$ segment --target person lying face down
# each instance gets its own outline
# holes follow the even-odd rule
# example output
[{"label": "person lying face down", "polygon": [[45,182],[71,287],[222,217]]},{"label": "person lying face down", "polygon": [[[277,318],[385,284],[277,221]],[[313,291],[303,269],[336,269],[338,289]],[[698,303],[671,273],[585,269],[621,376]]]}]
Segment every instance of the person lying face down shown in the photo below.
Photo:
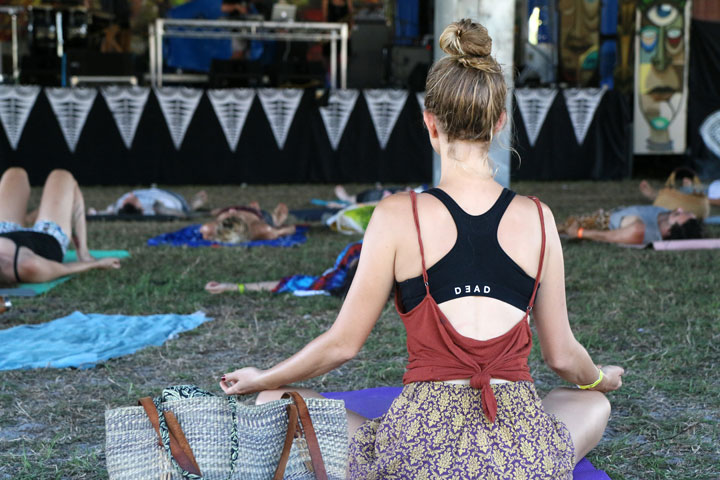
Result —
[{"label": "person lying face down", "polygon": [[[83,272],[93,269],[120,269],[120,261],[116,258],[95,259],[90,254],[88,247],[83,196],[73,175],[65,170],[53,170],[49,175],[44,186],[40,205],[35,215],[27,215],[27,206],[30,195],[30,188],[27,172],[23,168],[13,167],[6,170],[0,179],[0,284],[9,285],[20,283],[42,283],[70,274]],[[71,237],[76,248],[78,262],[62,263]],[[25,228],[26,222],[33,225]]]},{"label": "person lying face down", "polygon": [[288,216],[288,207],[282,203],[278,204],[271,214],[262,211],[257,203],[254,202],[247,206],[234,206],[223,209],[215,210],[212,213],[215,218],[211,221],[204,224],[200,227],[200,233],[205,240],[227,243],[238,243],[256,240],[273,240],[283,236],[295,233],[295,225],[283,226]]},{"label": "person lying face down", "polygon": [[645,205],[634,205],[610,212],[598,211],[593,214],[576,218],[571,216],[566,222],[564,226],[560,226],[558,230],[563,231],[571,238],[586,239],[603,242],[623,244],[647,244],[662,240],[685,239],[701,238],[703,231],[702,224],[693,213],[685,211],[681,208],[670,210],[660,207]]}]

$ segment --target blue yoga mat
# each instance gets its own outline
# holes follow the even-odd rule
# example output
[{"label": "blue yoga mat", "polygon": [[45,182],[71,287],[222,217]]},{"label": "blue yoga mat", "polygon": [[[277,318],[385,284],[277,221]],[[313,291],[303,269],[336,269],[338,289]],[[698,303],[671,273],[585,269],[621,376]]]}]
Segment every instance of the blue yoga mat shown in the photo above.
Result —
[{"label": "blue yoga mat", "polygon": [[[328,398],[344,400],[346,408],[355,412],[368,418],[376,418],[382,416],[389,408],[393,400],[400,394],[402,387],[379,387],[360,390],[340,392],[330,392],[322,393],[322,395]],[[604,471],[596,469],[587,458],[583,458],[576,466],[573,473],[573,480],[610,480],[610,478]]]},{"label": "blue yoga mat", "polygon": [[46,323],[34,325],[21,325],[0,331],[0,370],[7,370],[49,367],[60,368],[70,367],[89,368],[108,359],[130,354],[150,345],[158,346],[181,332],[193,329],[210,319],[202,311],[189,315],[165,314],[141,316],[86,314],[77,311],[67,316]]},{"label": "blue yoga mat", "polygon": [[274,240],[258,240],[233,244],[204,240],[199,230],[200,224],[195,224],[176,231],[159,235],[148,240],[148,246],[155,246],[165,245],[174,246],[207,247],[205,246],[217,247],[221,246],[246,247],[264,246],[271,247],[289,247],[305,243],[307,239],[307,232],[310,228],[306,226],[297,226],[294,234],[285,236]]}]

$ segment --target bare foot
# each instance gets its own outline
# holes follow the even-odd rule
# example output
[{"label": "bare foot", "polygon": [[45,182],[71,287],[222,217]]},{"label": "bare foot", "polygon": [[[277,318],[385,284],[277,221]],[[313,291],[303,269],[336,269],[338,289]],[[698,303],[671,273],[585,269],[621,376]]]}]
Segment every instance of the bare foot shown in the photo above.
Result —
[{"label": "bare foot", "polygon": [[355,203],[355,197],[348,194],[344,187],[341,185],[336,185],[334,189],[335,194],[338,199],[344,202],[351,203]]},{"label": "bare foot", "polygon": [[272,213],[272,217],[274,226],[281,226],[287,219],[289,211],[287,205],[283,203],[278,203],[278,204]]},{"label": "bare foot", "polygon": [[657,194],[656,190],[645,180],[642,180],[639,185],[639,188],[641,192],[647,199],[652,200],[656,199]]},{"label": "bare foot", "polygon": [[191,200],[190,204],[191,210],[195,211],[203,207],[207,203],[208,199],[208,195],[206,191],[202,190],[195,194]]},{"label": "bare foot", "polygon": [[97,260],[95,260],[97,268],[104,269],[119,269],[121,266],[120,259],[112,257],[108,257]]}]

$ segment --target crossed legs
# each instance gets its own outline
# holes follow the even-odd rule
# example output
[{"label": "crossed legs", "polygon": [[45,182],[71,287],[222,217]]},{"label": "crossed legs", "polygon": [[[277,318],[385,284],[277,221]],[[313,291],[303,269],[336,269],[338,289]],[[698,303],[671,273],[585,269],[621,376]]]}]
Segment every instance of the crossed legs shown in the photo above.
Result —
[{"label": "crossed legs", "polygon": [[604,394],[596,391],[582,390],[561,387],[553,390],[542,400],[545,411],[554,415],[565,424],[570,432],[575,450],[575,464],[599,443],[607,424],[611,410],[609,402]]}]

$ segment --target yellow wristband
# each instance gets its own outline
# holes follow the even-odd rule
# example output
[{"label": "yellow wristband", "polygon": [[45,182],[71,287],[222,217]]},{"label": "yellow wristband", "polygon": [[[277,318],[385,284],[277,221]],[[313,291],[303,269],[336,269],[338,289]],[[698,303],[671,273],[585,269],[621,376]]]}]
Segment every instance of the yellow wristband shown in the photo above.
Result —
[{"label": "yellow wristband", "polygon": [[237,285],[239,293],[243,294],[245,291],[245,285],[241,283],[237,284]]},{"label": "yellow wristband", "polygon": [[595,387],[600,384],[604,377],[604,373],[603,373],[602,369],[598,368],[599,375],[596,381],[590,384],[586,385],[578,385],[578,388],[583,389],[591,389]]}]

